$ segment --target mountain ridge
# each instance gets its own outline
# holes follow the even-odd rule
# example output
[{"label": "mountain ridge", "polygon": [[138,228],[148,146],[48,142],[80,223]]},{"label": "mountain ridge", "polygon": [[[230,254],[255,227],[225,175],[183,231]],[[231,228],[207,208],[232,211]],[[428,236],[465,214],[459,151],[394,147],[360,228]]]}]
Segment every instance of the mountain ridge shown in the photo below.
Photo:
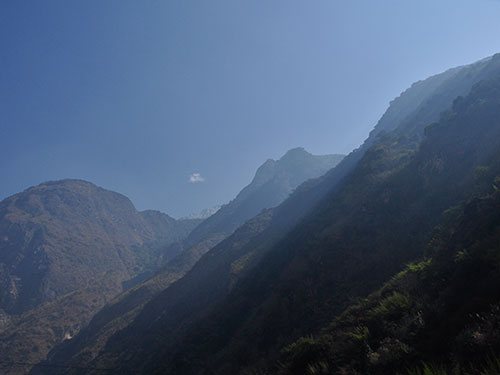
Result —
[{"label": "mountain ridge", "polygon": [[[360,296],[371,291],[418,253],[438,220],[439,213],[469,193],[470,179],[460,184],[462,190],[447,181],[456,181],[457,167],[441,177],[440,158],[434,159],[437,149],[427,156],[419,152],[420,143],[431,136],[434,126],[428,127],[440,113],[449,109],[457,97],[467,93],[476,81],[499,74],[498,58],[494,57],[478,65],[473,64],[434,78],[438,83],[429,88],[413,108],[402,107],[403,113],[389,131],[373,133],[363,145],[322,178],[305,183],[277,208],[273,209],[271,222],[249,242],[250,244],[235,263],[229,258],[218,260],[225,263],[226,271],[213,273],[206,279],[197,279],[196,268],[148,304],[130,327],[111,338],[106,347],[94,363],[119,365],[118,357],[132,361],[124,365],[154,373],[165,371],[184,374],[264,372],[275,359],[281,345],[302,333],[313,332],[348,305],[349,295],[339,287],[338,297],[328,296],[335,283],[329,273],[337,268],[340,285]],[[194,322],[183,321],[183,310],[188,306],[186,298],[199,299],[195,288],[186,286],[195,281],[207,294],[216,293],[218,301],[212,301],[200,311],[193,311]],[[207,267],[222,250],[238,243],[237,232],[201,258],[195,267]],[[358,276],[373,275],[371,282],[361,285],[353,280],[349,270],[361,256],[366,257]],[[402,232],[414,227],[409,238],[392,236],[389,227]],[[162,306],[170,306],[171,311],[178,309],[177,318],[161,315]],[[388,248],[373,255],[359,249],[367,249],[376,245]],[[462,157],[447,142],[442,149],[450,151],[455,161]],[[242,276],[235,284],[229,276],[243,266]],[[327,243],[345,250],[329,254],[324,247]],[[419,160],[425,178],[421,180],[413,166]],[[345,269],[336,263],[340,254],[346,255]],[[398,205],[408,205],[409,212],[396,214]],[[345,253],[352,242],[356,244],[356,254]],[[140,343],[127,342],[128,337],[142,337]],[[422,191],[422,185],[435,186],[430,182],[436,183],[434,190]],[[389,250],[397,247],[407,251],[389,254]],[[376,225],[379,221],[387,226],[381,233]],[[308,281],[305,286],[297,286],[298,279]],[[306,295],[320,303],[315,307]],[[370,263],[380,256],[383,263]],[[483,135],[482,142],[495,140]],[[356,237],[369,227],[370,233]],[[387,185],[387,181],[397,181],[394,186]],[[404,180],[416,181],[413,187]],[[290,301],[288,296],[295,296],[296,302]],[[264,352],[268,353],[266,358],[259,360]],[[162,347],[156,344],[161,336]],[[220,294],[229,285],[230,290]],[[274,231],[280,227],[288,229]]]},{"label": "mountain ridge", "polygon": [[[142,308],[148,301],[181,278],[206,252],[220,244],[239,224],[245,222],[255,212],[259,213],[264,208],[263,215],[267,218],[266,209],[278,203],[286,197],[295,186],[310,176],[317,176],[338,163],[342,157],[341,155],[314,156],[301,148],[291,150],[278,160],[272,162],[272,169],[266,169],[270,163],[266,162],[258,169],[252,182],[234,199],[198,226],[183,242],[171,245],[169,252],[179,254],[169,261],[155,276],[131,289],[111,302],[97,314],[89,326],[74,340],[67,342],[62,351],[74,350],[79,352],[78,357],[85,361],[94,356],[101,349],[106,336],[115,334],[117,330],[124,329],[140,312]],[[250,230],[245,232],[246,223],[236,232],[247,233],[263,230],[269,220],[249,220]],[[238,236],[241,242],[246,235]],[[235,248],[241,247],[240,243]]]}]

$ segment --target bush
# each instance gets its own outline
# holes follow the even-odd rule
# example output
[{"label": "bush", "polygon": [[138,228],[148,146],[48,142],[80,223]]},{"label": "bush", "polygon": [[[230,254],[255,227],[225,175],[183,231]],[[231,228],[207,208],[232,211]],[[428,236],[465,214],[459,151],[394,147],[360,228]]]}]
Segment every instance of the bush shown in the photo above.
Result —
[{"label": "bush", "polygon": [[384,319],[388,317],[396,316],[408,311],[411,306],[411,302],[409,296],[399,293],[394,291],[390,296],[382,300],[379,305],[368,312],[369,317],[373,319]]}]

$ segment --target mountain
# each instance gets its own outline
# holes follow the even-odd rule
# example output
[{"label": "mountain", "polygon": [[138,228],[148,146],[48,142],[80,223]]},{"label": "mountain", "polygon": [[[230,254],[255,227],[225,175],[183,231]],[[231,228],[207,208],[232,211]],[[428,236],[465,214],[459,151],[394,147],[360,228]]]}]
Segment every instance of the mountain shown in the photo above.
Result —
[{"label": "mountain", "polygon": [[226,237],[247,220],[257,215],[262,209],[275,207],[288,197],[300,184],[307,180],[321,176],[340,162],[344,156],[339,154],[329,155],[313,155],[301,148],[296,148],[290,150],[278,160],[269,159],[257,169],[256,173],[251,183],[247,186],[230,202],[222,207],[194,230],[185,241],[189,246],[216,233]]},{"label": "mountain", "polygon": [[[187,334],[184,342],[160,353],[172,355],[163,360],[165,367],[183,373],[203,373],[200,368],[219,373],[266,369],[278,358],[279,350],[293,337],[315,333],[320,327],[324,326],[347,306],[352,299],[363,297],[402,268],[404,264],[421,256],[434,228],[441,221],[441,213],[477,193],[476,178],[481,171],[490,171],[490,182],[498,169],[495,158],[500,147],[498,133],[499,116],[498,112],[497,81],[477,85],[466,98],[458,97],[449,111],[445,113],[439,123],[424,128],[408,126],[404,123],[392,133],[382,134],[365,153],[355,168],[321,203],[308,217],[268,253],[208,316]],[[491,77],[498,77],[500,69],[492,70]],[[233,325],[225,324],[233,316],[237,316]],[[489,61],[498,66],[499,55]],[[483,183],[489,189],[492,183]]]},{"label": "mountain", "polygon": [[[167,258],[171,255],[160,252],[165,245],[182,240],[201,220],[177,221],[162,213],[153,211],[138,212],[128,198],[120,194],[100,188],[88,182],[79,180],[63,180],[43,183],[6,199],[0,202],[0,313],[3,323],[0,329],[0,361],[37,361],[43,358],[52,346],[73,335],[108,301],[122,291],[129,281],[147,270],[155,269],[158,257]],[[24,373],[25,368],[17,368],[11,373]]]},{"label": "mountain", "polygon": [[296,148],[290,150],[277,161],[269,159],[258,169],[251,183],[247,186],[231,201],[223,206],[194,229],[185,240],[180,243],[173,244],[165,252],[179,254],[180,259],[176,260],[185,264],[185,271],[191,268],[202,255],[231,234],[247,220],[255,216],[264,209],[275,207],[285,200],[302,182],[321,176],[334,167],[343,159],[343,155],[336,154],[332,155],[313,155],[301,148]]},{"label": "mountain", "polygon": [[[336,165],[342,159],[342,155],[312,155],[301,148],[296,148],[289,151],[277,161],[269,159],[258,169],[251,183],[240,192],[234,200],[223,206],[215,213],[195,228],[181,244],[175,242],[168,251],[180,253],[169,262],[152,278],[120,295],[101,310],[83,332],[59,349],[59,356],[66,358],[75,357],[74,362],[85,363],[100,351],[108,338],[126,327],[141,311],[143,306],[161,292],[183,276],[207,251],[213,248],[248,219],[265,209],[275,206],[283,200],[302,182],[309,178],[317,177]],[[243,227],[236,235],[238,239],[237,247],[245,243],[246,238],[264,229],[270,218],[268,209],[262,212],[263,219],[252,220]]]},{"label": "mountain", "polygon": [[500,352],[500,261],[498,245],[500,238],[500,178],[498,174],[490,187],[490,191],[468,200],[446,212],[443,222],[436,229],[426,248],[426,254],[421,260],[411,264],[395,275],[380,288],[365,299],[351,305],[316,335],[303,337],[282,350],[278,372],[282,375],[311,373],[326,374],[335,373],[342,369],[345,373],[370,374],[433,374],[482,375],[499,373],[499,363],[495,358]]},{"label": "mountain", "polygon": [[222,206],[218,205],[211,208],[204,209],[201,211],[197,213],[191,214],[183,218],[184,219],[206,219],[216,213]]},{"label": "mountain", "polygon": [[166,244],[177,241],[181,241],[189,235],[193,229],[203,222],[203,218],[185,218],[176,220],[166,214],[156,210],[147,210],[138,212],[142,217],[155,235],[155,242],[163,245]]},{"label": "mountain", "polygon": [[[158,355],[149,359],[148,371],[163,371],[187,374],[196,373],[235,373],[272,371],[280,349],[296,337],[313,333],[324,326],[347,306],[352,299],[363,297],[387,280],[408,262],[421,256],[434,228],[440,223],[441,213],[477,193],[476,179],[479,171],[488,170],[491,183],[498,172],[496,153],[500,150],[498,100],[495,91],[499,83],[495,81],[475,87],[472,93],[464,99],[458,98],[452,108],[439,123],[422,129],[424,139],[420,143],[420,128],[410,126],[405,134],[400,129],[382,136],[369,148],[351,173],[320,204],[312,213],[279,242],[273,245],[256,265],[214,306],[212,311],[180,335],[180,339],[164,341],[164,349],[158,350]],[[173,327],[165,316],[155,327],[170,335]],[[151,332],[143,324],[141,332]],[[165,347],[170,342],[175,342],[175,347]]]},{"label": "mountain", "polygon": [[[414,85],[394,101],[366,142],[322,178],[305,183],[280,205],[255,217],[203,256],[189,272],[151,300],[126,328],[113,334],[96,357],[86,358],[95,369],[109,368],[147,373],[205,374],[235,374],[276,373],[281,349],[303,336],[314,334],[327,325],[355,300],[372,294],[409,262],[422,259],[438,228],[446,223],[447,213],[478,195],[488,194],[499,172],[500,128],[499,97],[500,55],[470,65],[457,68]],[[285,373],[334,373],[343,369],[342,365],[331,372],[319,362],[308,362],[310,347],[295,344],[286,348],[281,370]],[[55,350],[48,364],[60,364],[76,353]],[[381,309],[408,304],[396,294],[382,305]],[[299,358],[297,367],[292,361]],[[354,334],[363,336],[363,330]]]}]

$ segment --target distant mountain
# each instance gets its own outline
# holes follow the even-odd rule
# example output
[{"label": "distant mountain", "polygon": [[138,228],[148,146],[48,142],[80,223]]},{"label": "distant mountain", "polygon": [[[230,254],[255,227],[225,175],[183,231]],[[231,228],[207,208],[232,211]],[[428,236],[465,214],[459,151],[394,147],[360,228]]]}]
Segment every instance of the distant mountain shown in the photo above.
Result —
[{"label": "distant mountain", "polygon": [[63,180],[44,183],[8,198],[0,202],[0,310],[5,322],[0,328],[0,361],[30,361],[42,359],[53,345],[76,333],[106,302],[123,290],[125,283],[145,271],[156,268],[158,259],[170,256],[161,252],[165,245],[183,239],[201,220],[177,221],[162,213],[153,211],[138,212],[128,198],[120,194],[100,188],[88,182],[80,180]]},{"label": "distant mountain", "polygon": [[251,183],[240,192],[235,199],[223,206],[214,214],[197,227],[185,241],[188,246],[217,233],[226,237],[247,220],[258,214],[262,209],[275,207],[288,197],[300,184],[309,179],[319,177],[334,167],[343,159],[344,155],[313,155],[301,148],[296,148],[290,150],[277,161],[269,159],[259,167]]},{"label": "distant mountain", "polygon": [[305,181],[321,176],[334,167],[343,159],[343,155],[336,154],[332,155],[313,155],[301,148],[296,148],[290,150],[277,161],[269,159],[257,169],[255,176],[249,185],[242,189],[235,199],[224,205],[212,215],[199,224],[183,241],[175,243],[164,251],[168,254],[179,254],[173,261],[172,265],[167,265],[165,273],[174,265],[177,274],[181,268],[185,272],[191,268],[202,255],[233,233],[241,225],[258,214],[263,210],[277,206],[291,194],[299,185]]},{"label": "distant mountain", "polygon": [[[498,216],[495,211],[500,170],[500,55],[470,65],[454,69],[416,84],[395,100],[365,143],[323,177],[303,184],[283,203],[254,217],[203,256],[191,270],[147,303],[132,321],[109,337],[105,346],[90,356],[82,357],[78,338],[54,351],[47,365],[66,363],[142,373],[203,374],[263,374],[404,373],[421,360],[450,361],[464,351],[469,351],[465,358],[479,356],[482,348],[498,344],[493,336],[484,346],[469,346],[491,332],[499,334],[494,307],[498,304]],[[385,289],[379,289],[410,262],[421,262],[406,275]],[[411,284],[435,257],[438,265],[430,267],[415,293]],[[460,301],[461,287],[469,288],[464,296],[473,299],[480,294],[479,303]],[[310,337],[334,321],[332,328],[316,340]],[[345,320],[339,327],[334,319],[344,312]],[[190,236],[196,238],[196,232],[203,233],[202,223]],[[431,334],[437,335],[437,345],[432,346]],[[448,288],[441,295],[434,285]],[[363,301],[368,295],[378,290],[380,294]],[[470,321],[471,314],[485,319]],[[483,200],[479,211],[475,199]],[[99,373],[87,369],[81,373]]]},{"label": "distant mountain", "polygon": [[[342,159],[343,155],[313,155],[301,148],[296,148],[289,151],[277,161],[269,159],[258,169],[251,183],[241,191],[235,199],[223,206],[219,210],[196,227],[184,241],[170,245],[169,253],[180,253],[151,279],[121,295],[99,312],[84,332],[76,338],[67,342],[64,351],[66,358],[77,356],[79,361],[85,362],[94,357],[102,348],[107,338],[122,329],[140,313],[142,306],[185,274],[201,256],[218,244],[244,222],[263,210],[277,205],[289,196],[298,185],[309,178],[318,177],[336,165]],[[252,235],[255,230],[261,231],[267,226],[263,223],[270,221],[267,217],[261,224],[259,219],[250,222],[251,230],[241,230],[242,238]],[[236,246],[242,246],[244,240],[239,237],[242,242]]]},{"label": "distant mountain", "polygon": [[156,210],[146,210],[139,212],[148,225],[155,234],[155,242],[163,245],[169,243],[182,240],[188,236],[192,230],[202,222],[204,218],[183,218],[176,220],[164,213]]},{"label": "distant mountain", "polygon": [[207,208],[197,213],[194,213],[180,219],[206,219],[214,214],[223,206],[219,205],[218,205],[211,208]]}]

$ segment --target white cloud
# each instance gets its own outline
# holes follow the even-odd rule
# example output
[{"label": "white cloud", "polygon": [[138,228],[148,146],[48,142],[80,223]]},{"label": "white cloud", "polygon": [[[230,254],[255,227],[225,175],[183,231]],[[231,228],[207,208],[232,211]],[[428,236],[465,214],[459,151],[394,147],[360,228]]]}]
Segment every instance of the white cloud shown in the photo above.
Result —
[{"label": "white cloud", "polygon": [[192,173],[189,178],[189,182],[192,183],[204,182],[206,180],[199,174],[201,173]]}]

